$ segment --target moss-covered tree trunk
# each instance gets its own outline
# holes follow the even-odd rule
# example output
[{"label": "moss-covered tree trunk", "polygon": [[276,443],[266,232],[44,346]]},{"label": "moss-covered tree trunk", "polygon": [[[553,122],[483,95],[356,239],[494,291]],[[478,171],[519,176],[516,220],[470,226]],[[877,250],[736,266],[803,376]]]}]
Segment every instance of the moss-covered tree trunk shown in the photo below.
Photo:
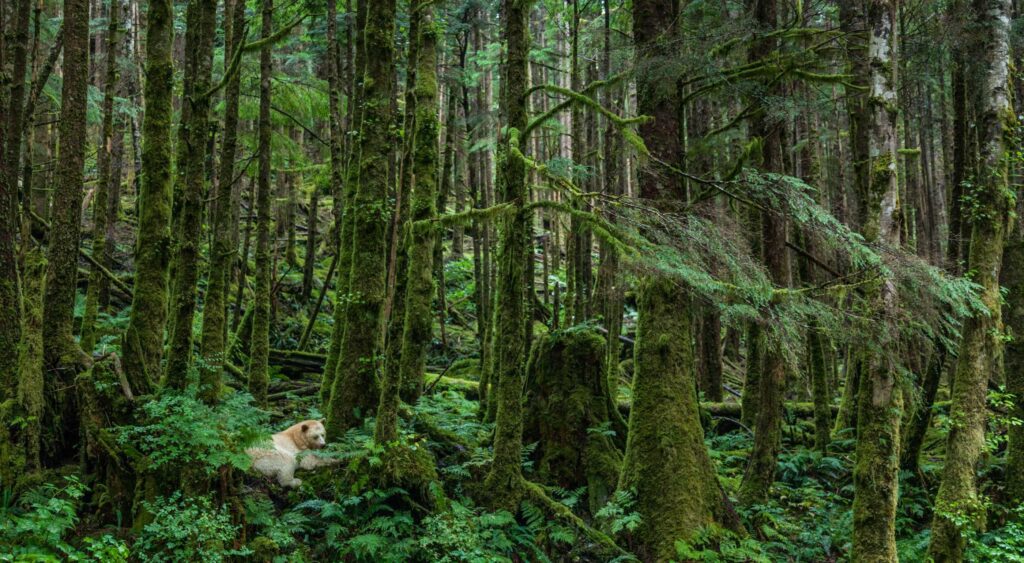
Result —
[{"label": "moss-covered tree trunk", "polygon": [[[1013,416],[1024,421],[1024,232],[1017,228],[1005,246],[1001,274],[1001,284],[1008,290],[1003,307],[1002,315],[1008,331],[1014,337],[1005,344],[1004,361],[1006,380],[1006,391],[1014,396]],[[1011,425],[1007,430],[1008,439],[1006,468],[1024,468],[1024,425]],[[1024,503],[1024,471],[1010,469],[1006,473],[1006,493],[1011,502],[1019,504]],[[1018,203],[1018,215],[1020,215],[1020,207]]]},{"label": "moss-covered tree trunk", "polygon": [[[740,499],[746,505],[761,504],[766,500],[774,479],[781,439],[783,404],[786,380],[785,359],[780,345],[774,343],[762,347],[761,368],[758,374],[757,410],[754,416],[754,443],[739,492]],[[762,257],[773,283],[783,287],[788,285],[790,276],[788,254],[785,244],[787,235],[787,219],[782,213],[768,209],[762,211],[760,220]],[[773,173],[784,173],[783,136],[783,124],[769,118],[766,108],[761,107],[750,124],[750,134],[761,141],[763,170]],[[777,27],[776,0],[758,0],[755,5],[755,19],[766,34]],[[750,59],[758,62],[776,55],[780,42],[772,35],[766,35],[757,40],[751,50]],[[781,95],[781,85],[776,82],[765,85],[770,95]]]},{"label": "moss-covered tree trunk", "polygon": [[[234,72],[226,85],[224,96],[225,100],[224,121],[214,211],[210,220],[212,233],[207,289],[204,300],[200,352],[204,365],[200,372],[200,395],[208,403],[216,402],[221,390],[221,373],[226,351],[227,339],[227,307],[229,295],[231,266],[235,262],[236,249],[232,242],[231,232],[236,230],[236,225],[232,224],[234,209],[235,160],[237,151],[240,89],[240,73]],[[245,1],[235,0],[230,3],[230,14],[224,17],[223,24],[226,46],[225,73],[230,72],[231,57],[242,44],[245,21]]]},{"label": "moss-covered tree trunk", "polygon": [[[0,350],[9,351],[0,356],[0,403],[14,395],[17,355],[9,352],[16,349],[21,337],[22,298],[16,257],[18,224],[17,210],[18,206],[17,183],[21,143],[21,124],[26,68],[26,55],[28,42],[28,29],[32,2],[28,0],[18,0],[16,4],[15,20],[11,25],[11,47],[12,61],[9,90],[7,84],[0,84],[0,107],[8,114],[0,125]],[[0,55],[0,67],[7,69],[6,51]]]},{"label": "moss-covered tree trunk", "polygon": [[937,561],[962,561],[965,544],[964,532],[983,527],[986,510],[977,490],[976,467],[985,444],[987,382],[999,372],[1003,331],[1000,308],[1001,302],[999,273],[1013,195],[1008,186],[1008,139],[1016,125],[1008,90],[1010,1],[1006,0],[985,0],[976,3],[976,18],[983,44],[983,55],[979,61],[979,80],[973,84],[979,113],[978,128],[980,155],[977,178],[970,195],[977,204],[965,218],[972,228],[968,262],[969,271],[976,272],[974,281],[983,287],[981,297],[989,314],[978,314],[966,320],[953,384],[949,431],[941,485],[936,498],[932,540],[928,553]]},{"label": "moss-covered tree trunk", "polygon": [[[867,291],[877,340],[863,347],[857,401],[857,437],[854,473],[854,503],[853,556],[860,561],[896,561],[895,527],[902,410],[902,394],[889,356],[895,347],[895,328],[887,318],[898,305],[894,282],[884,279]],[[896,2],[889,0],[872,0],[867,7],[869,72],[870,90],[865,104],[868,112],[870,171],[863,231],[866,240],[890,248],[899,248],[901,243],[901,207],[897,167],[897,114],[896,79],[897,55]]]},{"label": "moss-covered tree trunk", "polygon": [[[388,286],[383,319],[386,324],[384,339],[384,350],[382,383],[389,379],[397,380],[403,343],[409,254],[410,199],[415,188],[414,183],[418,183],[417,172],[414,168],[414,161],[416,157],[419,114],[417,108],[419,97],[417,77],[419,68],[420,27],[424,11],[415,5],[410,5],[409,25],[408,69],[406,75],[405,108],[403,122],[403,130],[405,134],[398,173],[395,210],[392,214],[388,243]],[[437,181],[436,165],[430,176]],[[435,100],[434,107],[435,114],[437,109]]]},{"label": "moss-covered tree trunk", "polygon": [[[692,345],[693,304],[687,291],[666,278],[646,277],[639,286],[637,335],[634,352],[633,402],[629,419],[629,428],[619,490],[634,492],[641,523],[635,533],[636,551],[648,560],[667,560],[676,556],[675,541],[688,538],[704,526],[726,523],[726,502],[703,440],[696,390],[696,368]],[[633,17],[638,85],[638,113],[654,117],[640,127],[640,134],[656,159],[666,162],[677,162],[680,156],[680,126],[674,89],[660,87],[657,68],[671,55],[675,4],[672,0],[644,0],[633,2]],[[686,194],[680,177],[650,165],[639,170],[639,197],[651,200],[683,200]]]},{"label": "moss-covered tree trunk", "polygon": [[173,8],[171,0],[154,0],[149,3],[147,16],[142,163],[139,199],[139,223],[134,256],[135,274],[129,324],[122,341],[123,365],[126,376],[134,392],[138,394],[148,393],[159,378],[166,316],[168,271],[170,250],[171,182],[171,133],[173,78],[172,47],[174,35]]},{"label": "moss-covered tree trunk", "polygon": [[61,117],[58,128],[60,157],[57,161],[47,253],[47,271],[43,297],[43,322],[42,327],[44,359],[50,375],[47,379],[47,392],[60,419],[53,451],[57,458],[70,452],[78,438],[78,421],[73,388],[75,375],[92,361],[79,347],[73,336],[73,325],[75,300],[86,143],[88,72],[89,6],[87,0],[64,0],[64,73],[61,94]]},{"label": "moss-covered tree trunk", "polygon": [[57,161],[47,250],[48,266],[44,300],[44,321],[43,325],[45,356],[48,365],[61,371],[82,364],[82,353],[73,336],[73,322],[77,275],[77,262],[80,233],[82,190],[84,175],[86,120],[88,76],[89,5],[83,0],[67,0],[64,5],[64,73],[61,91],[61,117],[58,127],[58,138],[60,157]]},{"label": "moss-covered tree trunk", "polygon": [[[119,33],[120,7],[113,0],[109,2],[104,87],[104,94],[101,110],[100,140],[97,157],[97,184],[93,206],[92,256],[101,263],[106,244],[107,226],[110,219],[108,212],[109,207],[111,166],[114,129],[114,100],[118,79],[117,54]],[[80,340],[83,350],[91,353],[95,340],[94,325],[99,311],[100,295],[106,277],[94,265],[90,271],[84,314],[81,325]]]},{"label": "moss-covered tree trunk", "polygon": [[362,119],[365,107],[363,103],[366,62],[365,28],[368,10],[366,2],[357,2],[356,22],[354,35],[355,49],[352,89],[354,93],[351,101],[353,117],[351,133],[357,135],[350,141],[348,153],[343,157],[344,171],[332,167],[332,193],[334,197],[338,260],[336,298],[334,306],[332,334],[320,390],[320,400],[326,412],[329,405],[337,372],[338,361],[345,336],[347,306],[350,299],[350,277],[353,250],[352,241],[352,210],[359,181],[359,171],[358,159],[362,149]]},{"label": "moss-covered tree trunk", "polygon": [[[22,301],[21,286],[16,256],[18,251],[17,235],[18,231],[18,202],[17,191],[14,181],[16,173],[0,161],[0,349],[9,351],[17,349],[21,338]],[[13,396],[16,383],[15,377],[17,362],[16,354],[7,353],[0,356],[0,403]],[[0,130],[0,148],[6,141],[4,132]],[[3,107],[2,102],[3,93],[0,93],[0,107]]]},{"label": "moss-covered tree trunk", "polygon": [[25,257],[25,289],[23,327],[23,339],[17,349],[17,403],[27,422],[21,432],[21,445],[24,455],[24,468],[31,471],[42,468],[41,456],[44,446],[48,440],[44,440],[43,420],[45,405],[45,382],[43,352],[42,319],[42,298],[46,264],[41,249],[31,249]]},{"label": "moss-covered tree trunk", "polygon": [[528,212],[524,210],[527,194],[525,162],[521,159],[519,134],[527,125],[527,103],[529,39],[529,14],[533,4],[532,0],[504,0],[502,4],[504,23],[502,37],[506,52],[500,108],[506,117],[506,131],[499,140],[497,162],[499,192],[503,202],[513,207],[501,223],[498,256],[498,270],[493,315],[493,352],[495,359],[491,393],[488,400],[496,403],[494,447],[494,460],[485,482],[491,506],[515,510],[522,492],[521,460],[523,419],[522,413],[523,378],[525,365],[524,300],[525,281],[523,268],[527,241],[526,225]]},{"label": "moss-covered tree trunk", "polygon": [[363,34],[366,56],[362,103],[363,107],[358,164],[359,185],[347,213],[351,214],[352,238],[349,245],[351,256],[348,273],[349,300],[345,308],[345,333],[341,343],[327,413],[327,428],[329,436],[336,437],[358,424],[377,407],[379,399],[377,376],[378,356],[381,350],[381,314],[386,292],[386,233],[388,221],[388,186],[390,158],[394,142],[393,119],[391,104],[394,84],[394,33],[396,22],[395,0],[380,0],[367,6],[366,23]]},{"label": "moss-covered tree trunk", "polygon": [[[271,84],[272,62],[271,44],[267,43],[260,49],[260,86],[258,136],[258,173],[255,208],[256,212],[256,240],[253,309],[253,323],[248,370],[248,389],[258,404],[266,405],[269,380],[269,339],[271,319],[271,294],[272,272],[270,252],[271,194]],[[273,0],[261,0],[262,22],[261,39],[267,39],[272,32],[273,20]]]},{"label": "moss-covered tree trunk", "polygon": [[413,397],[418,397],[423,378],[427,346],[431,339],[432,318],[430,308],[433,291],[433,256],[435,231],[427,222],[436,215],[438,152],[438,88],[436,72],[438,30],[433,20],[433,8],[430,1],[416,3],[411,9],[419,11],[415,96],[416,100],[415,130],[413,139],[412,176],[415,182],[410,205],[410,223],[407,233],[408,268],[406,278],[404,317],[397,365],[387,370],[382,385],[376,424],[375,438],[379,444],[397,438],[397,411],[400,389],[413,387],[417,390]]},{"label": "moss-covered tree trunk", "polygon": [[173,237],[172,291],[169,311],[168,342],[168,354],[163,383],[173,388],[182,389],[186,387],[192,358],[193,336],[193,322],[197,305],[197,287],[199,275],[199,250],[205,194],[205,169],[209,130],[208,123],[212,61],[212,51],[216,17],[217,0],[190,0],[186,11],[185,70],[183,78],[183,101],[178,135],[175,188],[172,215],[176,228]]}]

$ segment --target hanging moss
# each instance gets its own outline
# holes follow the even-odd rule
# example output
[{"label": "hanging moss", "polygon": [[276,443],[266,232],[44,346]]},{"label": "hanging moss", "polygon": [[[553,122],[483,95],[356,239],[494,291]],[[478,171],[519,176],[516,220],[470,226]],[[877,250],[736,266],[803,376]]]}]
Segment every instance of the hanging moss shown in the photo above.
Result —
[{"label": "hanging moss", "polygon": [[524,418],[524,441],[539,443],[534,453],[538,473],[542,481],[568,489],[586,486],[592,514],[601,508],[615,489],[621,466],[622,456],[611,441],[611,420],[608,409],[607,385],[601,384],[605,374],[606,340],[593,329],[581,326],[551,333],[538,339],[533,347],[527,370],[527,394]]}]

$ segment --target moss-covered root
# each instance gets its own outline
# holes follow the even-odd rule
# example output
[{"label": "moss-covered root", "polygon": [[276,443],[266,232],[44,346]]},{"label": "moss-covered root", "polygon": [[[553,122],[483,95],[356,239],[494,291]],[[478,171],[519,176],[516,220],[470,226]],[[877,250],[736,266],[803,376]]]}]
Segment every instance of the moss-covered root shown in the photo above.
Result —
[{"label": "moss-covered root", "polygon": [[575,327],[539,338],[535,343],[527,370],[528,394],[524,427],[524,441],[539,443],[536,452],[538,471],[543,482],[569,489],[587,486],[591,512],[599,510],[615,490],[623,458],[607,434],[612,423],[608,410],[607,385],[602,384],[605,373],[606,341],[600,334],[589,328]]},{"label": "moss-covered root", "polygon": [[104,487],[105,493],[98,502],[100,510],[111,516],[130,513],[135,484],[135,476],[129,455],[118,443],[112,431],[114,427],[130,422],[134,406],[132,393],[117,356],[110,354],[77,377],[76,382],[82,416],[84,442],[83,453],[88,469]]},{"label": "moss-covered root", "polygon": [[730,526],[728,510],[703,439],[696,394],[695,367],[692,348],[681,344],[691,341],[692,312],[690,298],[669,280],[649,278],[643,281],[640,293],[633,390],[634,401],[630,414],[627,445],[619,489],[636,493],[636,505],[643,522],[636,532],[637,549],[643,557],[653,560],[668,560],[675,556],[674,541],[690,537],[701,528],[717,523]]},{"label": "moss-covered root", "polygon": [[521,482],[523,498],[544,510],[551,517],[571,526],[577,530],[592,544],[589,550],[604,560],[609,560],[617,557],[630,555],[624,549],[617,545],[613,539],[604,533],[588,525],[563,504],[556,501],[549,497],[540,486],[525,479]]}]

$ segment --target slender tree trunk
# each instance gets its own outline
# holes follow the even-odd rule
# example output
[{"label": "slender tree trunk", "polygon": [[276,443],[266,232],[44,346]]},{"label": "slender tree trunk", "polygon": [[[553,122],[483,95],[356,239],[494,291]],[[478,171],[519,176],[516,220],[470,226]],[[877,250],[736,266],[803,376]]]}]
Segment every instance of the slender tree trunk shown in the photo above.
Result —
[{"label": "slender tree trunk", "polygon": [[[0,165],[0,350],[9,351],[0,356],[0,403],[15,394],[17,363],[17,355],[9,352],[17,349],[21,340],[22,300],[21,285],[16,258],[17,252],[18,217],[17,212],[17,153],[13,166],[7,149],[16,143],[13,137],[20,139],[20,130],[10,133],[10,122],[15,120],[14,113],[21,114],[21,102],[14,103],[16,81],[9,92],[6,84],[0,82],[0,107],[9,112],[7,123],[0,123]],[[0,69],[6,69],[6,51],[0,38]],[[27,44],[27,36],[21,44]],[[20,22],[15,26],[20,31]],[[10,100],[5,98],[10,94]]]},{"label": "slender tree trunk", "polygon": [[397,370],[387,370],[382,387],[374,439],[378,443],[386,443],[397,438],[397,411],[400,387],[416,389],[410,398],[417,398],[422,385],[427,346],[430,342],[432,319],[430,308],[433,291],[433,269],[434,231],[426,222],[436,215],[438,152],[438,89],[436,71],[437,60],[436,51],[439,31],[433,20],[431,0],[416,2],[414,9],[420,11],[420,18],[416,65],[416,107],[413,162],[414,195],[410,205],[410,229],[408,233],[408,267],[400,361]]},{"label": "slender tree trunk", "polygon": [[504,17],[503,41],[506,46],[506,59],[502,79],[503,86],[500,103],[508,133],[501,136],[498,146],[498,182],[502,201],[514,207],[501,226],[498,259],[498,275],[493,319],[495,366],[492,383],[494,392],[490,400],[496,402],[494,460],[485,482],[491,506],[515,510],[523,487],[521,469],[523,417],[522,409],[523,375],[526,354],[523,321],[525,312],[524,293],[525,284],[523,267],[527,241],[525,204],[528,198],[525,163],[511,152],[513,144],[522,147],[518,134],[527,126],[526,92],[528,87],[529,16],[533,0],[504,0],[501,13]]},{"label": "slender tree trunk", "polygon": [[[272,68],[271,45],[267,44],[260,50],[260,93],[258,135],[258,172],[255,207],[256,217],[256,241],[253,310],[253,325],[248,372],[248,389],[258,404],[265,405],[267,400],[269,348],[271,317],[271,287],[273,275],[270,256],[271,208],[271,80]],[[262,21],[261,38],[270,37],[273,25],[273,0],[261,0]]]},{"label": "slender tree trunk", "polygon": [[1000,309],[1001,300],[999,278],[1004,242],[1008,225],[1011,195],[1008,189],[1008,162],[1009,138],[1017,125],[1010,103],[1008,93],[1010,0],[978,0],[974,5],[982,44],[982,55],[979,59],[979,80],[973,82],[979,116],[977,125],[980,151],[979,168],[973,193],[979,203],[967,219],[971,227],[971,237],[968,266],[976,275],[974,281],[982,287],[981,298],[988,310],[988,315],[979,314],[966,320],[953,385],[950,418],[953,423],[947,438],[946,460],[936,501],[932,540],[928,552],[937,562],[962,560],[965,546],[964,530],[983,528],[986,510],[977,490],[976,467],[985,444],[986,406],[987,387],[990,378],[1000,379],[1003,330]]},{"label": "slender tree trunk", "polygon": [[[114,128],[114,99],[118,80],[117,57],[120,14],[122,7],[111,0],[108,17],[104,88],[104,95],[101,111],[102,115],[100,140],[97,158],[97,186],[94,199],[93,212],[92,255],[99,263],[103,263],[102,255],[106,247],[107,226],[110,219],[108,213],[109,206],[112,151]],[[81,343],[83,350],[90,353],[95,343],[95,322],[99,311],[100,293],[106,277],[94,266],[91,268],[81,329]]]},{"label": "slender tree trunk", "polygon": [[[216,403],[221,391],[221,373],[227,346],[227,319],[230,278],[237,251],[230,234],[235,228],[232,218],[236,213],[237,202],[233,196],[235,180],[235,159],[237,153],[240,87],[240,72],[235,72],[229,79],[225,87],[224,130],[221,143],[220,169],[217,175],[215,202],[211,219],[212,242],[206,295],[204,299],[200,353],[204,365],[200,371],[200,393],[205,402]],[[245,3],[241,0],[233,0],[230,4],[230,14],[226,14],[223,21],[226,48],[225,52],[224,73],[230,72],[230,61],[243,42],[242,33],[245,21]]]},{"label": "slender tree trunk", "polygon": [[351,212],[359,182],[359,156],[362,150],[362,122],[365,109],[363,88],[366,68],[366,46],[364,42],[366,22],[368,11],[367,2],[357,2],[356,23],[354,37],[355,48],[353,76],[355,94],[350,103],[353,115],[352,128],[357,137],[350,142],[344,173],[332,167],[332,177],[335,183],[333,192],[335,208],[341,210],[335,212],[336,229],[338,238],[337,295],[333,313],[333,330],[320,391],[320,401],[326,411],[329,404],[338,370],[337,366],[345,336],[347,306],[351,298],[350,289],[350,274],[352,267],[353,246],[352,225],[353,216]]},{"label": "slender tree trunk", "polygon": [[[896,561],[895,522],[898,491],[898,469],[903,398],[887,354],[893,349],[896,335],[888,333],[895,328],[882,324],[879,348],[863,348],[858,396],[856,463],[854,470],[854,507],[853,554],[855,559],[869,561]],[[870,168],[867,210],[863,231],[866,240],[893,249],[900,247],[902,214],[897,171],[897,114],[896,79],[898,35],[896,24],[897,0],[871,0],[867,9],[870,90],[866,102],[868,112]],[[898,296],[892,280],[883,280],[869,295],[874,310],[870,318],[883,319],[896,308]]]},{"label": "slender tree trunk", "polygon": [[160,374],[167,303],[168,270],[170,251],[171,179],[171,133],[173,80],[172,44],[174,35],[172,2],[168,0],[152,0],[147,11],[146,61],[144,97],[142,168],[139,198],[139,226],[135,249],[135,274],[129,324],[122,341],[123,369],[134,393],[144,394],[152,390]]},{"label": "slender tree trunk", "polygon": [[[786,368],[782,350],[776,344],[762,348],[762,368],[759,375],[757,412],[754,418],[754,443],[749,462],[739,492],[740,500],[747,505],[762,504],[766,499],[774,479],[778,453],[781,446],[781,430]],[[762,256],[774,285],[783,287],[789,284],[789,266],[786,245],[787,220],[783,213],[765,209],[761,214],[761,234]],[[785,169],[783,151],[784,146],[782,124],[771,122],[762,110],[751,123],[751,135],[761,139],[763,166],[767,172],[782,173]],[[777,17],[775,0],[757,0],[754,16],[765,32],[775,29]],[[751,59],[758,61],[771,56],[778,47],[778,40],[773,37],[766,37],[758,40],[751,52]],[[778,95],[780,88],[777,84],[769,87]]]},{"label": "slender tree trunk", "polygon": [[197,305],[197,288],[199,273],[202,210],[205,197],[205,169],[209,130],[208,118],[210,99],[208,92],[211,86],[212,52],[216,18],[217,0],[191,0],[186,11],[187,27],[185,45],[186,57],[181,118],[178,134],[178,149],[173,216],[177,229],[174,235],[173,277],[168,330],[168,353],[164,381],[171,388],[184,389],[189,383],[188,376],[192,358],[193,322]]}]

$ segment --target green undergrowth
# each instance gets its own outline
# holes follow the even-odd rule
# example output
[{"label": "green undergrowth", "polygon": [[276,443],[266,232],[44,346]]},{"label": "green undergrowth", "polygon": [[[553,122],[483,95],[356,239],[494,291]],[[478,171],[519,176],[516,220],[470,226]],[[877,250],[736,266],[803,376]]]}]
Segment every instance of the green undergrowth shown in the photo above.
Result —
[{"label": "green undergrowth", "polygon": [[[127,514],[101,520],[95,509],[105,495],[102,483],[57,474],[40,476],[36,486],[15,496],[9,487],[0,491],[0,561],[189,561],[193,560],[320,561],[544,561],[599,560],[581,530],[565,519],[552,519],[548,508],[523,500],[514,512],[485,510],[481,486],[493,457],[489,442],[494,426],[480,420],[478,403],[455,390],[434,388],[413,407],[402,407],[399,439],[387,444],[374,443],[372,418],[319,453],[339,463],[312,471],[300,471],[301,487],[289,490],[251,472],[244,449],[297,420],[321,417],[311,402],[288,402],[287,408],[270,413],[255,408],[248,394],[232,391],[215,407],[199,402],[195,389],[151,396],[135,424],[111,429],[118,447],[145,470],[183,479],[141,501],[154,520],[131,532]],[[813,449],[810,421],[787,417],[775,483],[766,505],[735,507],[749,534],[740,536],[724,529],[708,528],[675,542],[678,561],[847,561],[851,547],[853,439],[840,434],[825,455]],[[924,560],[930,538],[932,504],[941,469],[946,420],[940,413],[928,438],[919,474],[902,473],[896,530],[900,560]],[[1024,509],[1005,508],[1001,488],[1005,446],[996,430],[979,475],[989,510],[989,529],[969,537],[969,561],[1024,561]],[[599,510],[590,514],[587,487],[568,490],[547,486],[543,492],[587,524],[627,544],[641,522],[630,491],[620,490]],[[712,419],[705,440],[724,491],[733,499],[742,479],[752,442],[748,430],[732,430],[728,420]],[[537,443],[525,444],[521,465],[526,479],[540,482]],[[605,426],[588,432],[614,433]]]}]

